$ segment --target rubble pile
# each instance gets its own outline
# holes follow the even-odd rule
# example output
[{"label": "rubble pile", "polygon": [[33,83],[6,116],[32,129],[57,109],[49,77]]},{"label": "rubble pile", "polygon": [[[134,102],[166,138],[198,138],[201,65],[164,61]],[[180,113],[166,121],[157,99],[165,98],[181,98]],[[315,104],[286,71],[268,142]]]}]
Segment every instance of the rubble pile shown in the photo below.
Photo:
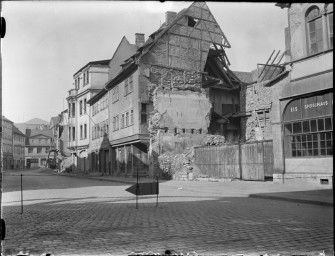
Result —
[{"label": "rubble pile", "polygon": [[192,149],[187,149],[186,152],[178,154],[171,152],[167,152],[159,156],[158,159],[160,169],[165,173],[167,173],[173,177],[175,179],[188,179],[194,176],[195,175],[189,175],[193,172],[193,168],[192,164],[194,160],[194,148],[190,148]]},{"label": "rubble pile", "polygon": [[204,139],[202,145],[209,146],[218,145],[222,145],[226,143],[227,143],[227,142],[224,136],[220,135],[207,135]]},{"label": "rubble pile", "polygon": [[72,157],[63,157],[63,158],[60,164],[60,172],[71,172],[72,170],[72,166],[73,162],[72,161]]}]

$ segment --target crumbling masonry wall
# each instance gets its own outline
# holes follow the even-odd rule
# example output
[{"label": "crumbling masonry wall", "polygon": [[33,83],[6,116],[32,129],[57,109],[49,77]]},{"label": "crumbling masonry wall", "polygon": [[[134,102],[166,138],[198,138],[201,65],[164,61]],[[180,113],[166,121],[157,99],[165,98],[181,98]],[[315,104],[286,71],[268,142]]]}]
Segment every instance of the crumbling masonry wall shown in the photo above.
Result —
[{"label": "crumbling masonry wall", "polygon": [[192,171],[192,167],[187,165],[188,161],[185,156],[191,154],[192,148],[200,144],[206,135],[210,120],[210,114],[212,109],[212,105],[205,90],[201,88],[201,73],[178,69],[168,68],[154,65],[146,66],[147,70],[146,74],[148,79],[147,90],[153,109],[150,115],[148,130],[150,134],[150,147],[149,149],[151,174],[156,175],[157,170],[168,172],[173,176],[178,172]]},{"label": "crumbling masonry wall", "polygon": [[265,87],[263,83],[257,83],[255,84],[249,85],[241,88],[241,112],[245,112],[245,116],[241,118],[241,127],[242,141],[246,141],[265,140],[272,139],[271,115],[272,99],[272,87]]}]

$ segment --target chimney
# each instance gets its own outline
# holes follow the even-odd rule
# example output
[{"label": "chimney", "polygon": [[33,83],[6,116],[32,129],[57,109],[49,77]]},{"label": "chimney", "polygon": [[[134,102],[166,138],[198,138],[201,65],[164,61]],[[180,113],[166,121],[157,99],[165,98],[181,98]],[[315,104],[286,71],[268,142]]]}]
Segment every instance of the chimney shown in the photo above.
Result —
[{"label": "chimney", "polygon": [[168,11],[165,13],[165,23],[168,24],[175,18],[177,14],[176,12]]},{"label": "chimney", "polygon": [[137,47],[140,47],[144,44],[145,40],[145,35],[141,33],[136,33],[135,36],[135,43]]}]

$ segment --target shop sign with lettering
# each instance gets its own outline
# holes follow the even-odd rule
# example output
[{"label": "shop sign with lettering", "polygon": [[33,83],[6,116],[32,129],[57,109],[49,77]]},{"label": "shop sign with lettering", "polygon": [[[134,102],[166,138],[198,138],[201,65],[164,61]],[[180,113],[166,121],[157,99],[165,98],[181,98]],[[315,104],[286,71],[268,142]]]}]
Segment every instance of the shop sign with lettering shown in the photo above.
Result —
[{"label": "shop sign with lettering", "polygon": [[333,101],[333,93],[332,92],[320,95],[316,95],[291,101],[287,106],[284,112],[283,121],[288,121],[301,119],[305,119],[328,115],[332,115]]}]

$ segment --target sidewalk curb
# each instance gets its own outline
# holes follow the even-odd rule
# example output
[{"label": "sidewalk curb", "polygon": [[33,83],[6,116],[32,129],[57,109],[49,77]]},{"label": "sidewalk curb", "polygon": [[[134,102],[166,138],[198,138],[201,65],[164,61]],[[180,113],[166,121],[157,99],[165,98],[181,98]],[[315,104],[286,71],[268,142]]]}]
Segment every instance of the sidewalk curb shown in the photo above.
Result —
[{"label": "sidewalk curb", "polygon": [[333,207],[333,203],[325,202],[310,200],[301,199],[291,198],[282,197],[265,195],[251,194],[249,196],[250,198],[254,198],[267,199],[274,200],[287,201],[292,202],[305,204],[309,204],[323,206]]},{"label": "sidewalk curb", "polygon": [[70,177],[85,179],[92,179],[102,181],[115,182],[129,184],[136,184],[136,182],[128,181],[119,180],[113,179],[105,179],[97,177],[87,176],[82,176],[74,174],[69,174],[55,173],[51,173],[54,175]]}]

